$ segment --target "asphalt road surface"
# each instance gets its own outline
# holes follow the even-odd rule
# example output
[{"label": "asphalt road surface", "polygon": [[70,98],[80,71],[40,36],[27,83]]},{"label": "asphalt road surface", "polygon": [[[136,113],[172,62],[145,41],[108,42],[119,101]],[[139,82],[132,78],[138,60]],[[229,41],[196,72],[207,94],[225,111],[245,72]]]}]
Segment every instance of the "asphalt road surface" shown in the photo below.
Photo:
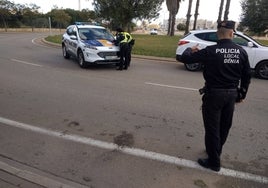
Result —
[{"label": "asphalt road surface", "polygon": [[222,162],[223,168],[219,174],[199,167],[195,161],[200,157],[205,157],[204,142],[204,132],[200,108],[202,99],[197,90],[203,86],[202,72],[189,72],[185,70],[183,65],[175,61],[153,60],[133,57],[129,70],[125,71],[116,71],[115,66],[92,66],[86,69],[81,69],[74,58],[67,60],[62,57],[61,48],[46,45],[40,42],[40,38],[44,37],[47,33],[0,33],[0,187],[16,187],[16,181],[26,181],[32,185],[25,183],[25,187],[77,187],[104,188],[188,188],[201,187],[238,188],[267,187],[268,179],[268,81],[253,78],[247,98],[243,103],[236,106],[233,124],[228,140],[225,145],[222,156]]}]

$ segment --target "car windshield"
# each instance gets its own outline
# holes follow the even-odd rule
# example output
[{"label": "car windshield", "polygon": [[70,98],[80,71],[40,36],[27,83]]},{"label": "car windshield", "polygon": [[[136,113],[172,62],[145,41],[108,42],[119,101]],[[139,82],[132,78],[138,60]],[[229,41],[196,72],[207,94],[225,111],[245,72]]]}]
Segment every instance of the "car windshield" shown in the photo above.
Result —
[{"label": "car windshield", "polygon": [[80,28],[79,31],[79,35],[81,39],[86,40],[96,40],[101,39],[111,41],[115,40],[114,39],[114,37],[110,32],[103,28]]}]

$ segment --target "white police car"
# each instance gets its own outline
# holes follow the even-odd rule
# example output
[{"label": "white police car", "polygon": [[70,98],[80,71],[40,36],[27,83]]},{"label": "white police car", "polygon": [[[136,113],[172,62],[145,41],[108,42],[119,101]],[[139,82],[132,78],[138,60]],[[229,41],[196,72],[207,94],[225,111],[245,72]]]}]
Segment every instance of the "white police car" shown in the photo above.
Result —
[{"label": "white police car", "polygon": [[[243,32],[238,32],[235,32],[233,41],[237,44],[243,47],[247,52],[249,57],[250,67],[254,70],[257,77],[264,79],[268,79],[268,47],[262,45],[250,37],[242,33]],[[180,61],[180,58],[182,54],[186,48],[191,47],[198,44],[200,49],[204,48],[209,45],[214,45],[218,41],[217,37],[216,30],[194,30],[192,31],[191,31],[181,39],[179,40],[178,45],[176,52],[176,57],[177,61]],[[201,65],[200,63],[197,63],[193,64],[185,64],[186,69],[192,71],[196,71],[201,69]]]},{"label": "white police car", "polygon": [[68,26],[65,32],[62,37],[62,51],[64,58],[68,59],[72,56],[78,59],[78,62],[81,68],[86,68],[90,64],[114,64],[118,63],[120,59],[118,55],[119,51],[119,47],[114,45],[114,41],[115,39],[113,35],[105,28],[101,26],[87,24],[89,23],[80,22],[73,25]]}]

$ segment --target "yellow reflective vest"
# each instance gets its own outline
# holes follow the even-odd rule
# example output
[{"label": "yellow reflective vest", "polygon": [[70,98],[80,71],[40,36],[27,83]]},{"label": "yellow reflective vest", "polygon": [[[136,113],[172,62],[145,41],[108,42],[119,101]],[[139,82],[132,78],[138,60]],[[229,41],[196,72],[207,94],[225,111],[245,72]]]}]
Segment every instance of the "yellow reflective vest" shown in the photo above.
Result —
[{"label": "yellow reflective vest", "polygon": [[119,33],[120,39],[120,43],[128,43],[133,39],[131,35],[127,32],[121,32]]}]

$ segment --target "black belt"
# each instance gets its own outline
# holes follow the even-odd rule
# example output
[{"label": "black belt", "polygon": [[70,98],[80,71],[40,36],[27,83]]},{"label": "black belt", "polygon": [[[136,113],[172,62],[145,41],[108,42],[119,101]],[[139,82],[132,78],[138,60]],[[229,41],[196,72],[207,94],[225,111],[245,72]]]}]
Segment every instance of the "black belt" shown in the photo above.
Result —
[{"label": "black belt", "polygon": [[237,88],[232,88],[228,89],[222,88],[209,88],[206,90],[211,91],[227,91],[232,92],[233,91],[237,91]]}]

